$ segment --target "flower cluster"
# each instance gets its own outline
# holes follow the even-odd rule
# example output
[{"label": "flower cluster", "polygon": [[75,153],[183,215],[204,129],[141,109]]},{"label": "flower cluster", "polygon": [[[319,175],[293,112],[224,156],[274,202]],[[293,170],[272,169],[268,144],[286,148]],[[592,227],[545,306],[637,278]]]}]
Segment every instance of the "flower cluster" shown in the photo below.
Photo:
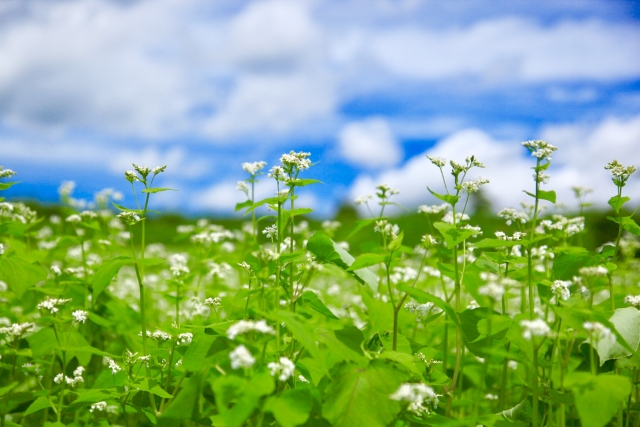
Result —
[{"label": "flower cluster", "polygon": [[267,324],[265,320],[254,321],[246,320],[241,320],[228,328],[227,333],[228,338],[233,340],[239,335],[249,332],[254,331],[265,334],[273,334],[275,333],[274,329]]},{"label": "flower cluster", "polygon": [[121,369],[121,368],[114,360],[110,358],[106,358],[105,361],[109,368],[112,372],[113,375],[117,374]]},{"label": "flower cluster", "polygon": [[534,336],[538,337],[542,337],[547,336],[551,333],[551,330],[547,323],[542,319],[539,318],[534,320],[521,320],[520,325],[523,329],[522,335],[525,340],[531,340]]},{"label": "flower cluster", "polygon": [[40,302],[37,306],[38,309],[43,310],[48,310],[51,314],[55,314],[59,311],[58,307],[63,305],[71,301],[71,299],[62,299],[52,298],[48,297],[45,301]]},{"label": "flower cluster", "polygon": [[541,140],[534,140],[522,142],[522,145],[530,151],[531,155],[540,159],[544,159],[551,160],[551,157],[554,151],[556,151],[558,148],[545,141]]},{"label": "flower cluster", "polygon": [[0,327],[0,333],[7,335],[10,341],[15,341],[19,339],[27,332],[33,329],[35,325],[29,322],[23,323],[15,323],[4,327]]},{"label": "flower cluster", "polygon": [[193,339],[193,334],[191,333],[181,333],[183,334],[179,334],[177,338],[177,342],[182,345],[190,345]]},{"label": "flower cluster", "polygon": [[460,186],[462,190],[468,192],[466,193],[470,193],[477,192],[478,191],[481,185],[484,185],[490,182],[489,180],[481,177],[480,177],[476,179],[463,182]]},{"label": "flower cluster", "polygon": [[430,313],[434,313],[435,314],[441,312],[441,310],[435,307],[435,306],[432,302],[428,302],[423,304],[418,304],[414,302],[409,302],[404,305],[405,309],[412,313],[417,313],[416,320],[419,322],[424,319],[427,318]]},{"label": "flower cluster", "polygon": [[283,382],[288,380],[294,374],[295,370],[295,364],[289,359],[285,357],[280,357],[279,362],[270,362],[267,366],[272,376],[278,376],[278,380]]},{"label": "flower cluster", "polygon": [[524,212],[518,211],[512,208],[506,208],[498,212],[498,216],[506,220],[507,225],[511,225],[513,223],[518,223],[525,224],[529,219],[528,215]]},{"label": "flower cluster", "polygon": [[56,375],[54,378],[54,382],[57,384],[61,384],[63,381],[68,385],[74,388],[77,384],[85,382],[82,376],[84,372],[85,368],[79,365],[73,372],[73,377],[68,377],[61,373]]},{"label": "flower cluster", "polygon": [[171,273],[176,277],[181,277],[186,275],[190,273],[190,270],[187,265],[188,260],[185,255],[181,254],[173,254],[168,259],[170,266]]},{"label": "flower cluster", "polygon": [[555,280],[551,287],[551,292],[553,296],[551,301],[553,305],[559,300],[567,301],[570,297],[570,292],[569,287],[572,282],[570,281]]},{"label": "flower cluster", "polygon": [[255,363],[255,359],[247,349],[244,345],[240,345],[229,354],[232,369],[245,368],[250,368]]},{"label": "flower cluster", "polygon": [[280,158],[280,161],[283,165],[286,170],[291,173],[296,169],[300,171],[308,169],[311,165],[310,157],[311,153],[307,152],[297,152],[291,151],[287,154],[283,154]]},{"label": "flower cluster", "polygon": [[432,388],[422,383],[403,383],[395,393],[390,396],[390,399],[409,403],[407,410],[419,416],[427,415],[433,411],[438,405],[438,398],[440,395],[436,394]]},{"label": "flower cluster", "polygon": [[395,224],[391,224],[386,220],[380,220],[375,222],[374,232],[378,232],[386,236],[391,240],[396,239],[400,231],[399,226]]},{"label": "flower cluster", "polygon": [[616,337],[611,330],[602,324],[598,322],[584,322],[583,327],[589,334],[593,339],[597,341],[604,340],[616,340]]},{"label": "flower cluster", "polygon": [[639,296],[627,295],[624,300],[624,302],[628,304],[637,308],[640,308],[640,294]]},{"label": "flower cluster", "polygon": [[614,160],[605,166],[605,170],[609,170],[613,178],[612,179],[615,185],[619,187],[623,187],[632,174],[636,171],[636,167],[632,165],[633,166],[623,166],[618,160]]},{"label": "flower cluster", "polygon": [[446,203],[444,203],[440,205],[432,205],[428,206],[426,205],[422,205],[418,207],[418,213],[429,214],[438,214],[444,212],[448,209],[450,205]]},{"label": "flower cluster", "polygon": [[586,267],[580,268],[579,273],[581,276],[588,277],[602,277],[607,276],[608,272],[607,268],[601,265],[597,265],[599,266]]},{"label": "flower cluster", "polygon": [[140,216],[133,212],[123,212],[117,215],[117,217],[124,223],[129,226],[133,225],[141,221],[141,220]]},{"label": "flower cluster", "polygon": [[82,323],[84,324],[88,318],[89,313],[87,311],[81,310],[77,310],[71,313],[75,323]]}]

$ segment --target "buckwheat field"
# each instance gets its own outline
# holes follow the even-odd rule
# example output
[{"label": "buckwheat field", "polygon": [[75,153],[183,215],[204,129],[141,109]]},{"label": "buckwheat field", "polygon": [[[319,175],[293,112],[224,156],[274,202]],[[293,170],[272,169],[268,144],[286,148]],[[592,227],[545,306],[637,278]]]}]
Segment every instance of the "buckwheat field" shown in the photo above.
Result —
[{"label": "buckwheat field", "polygon": [[[242,164],[247,179],[237,184],[247,200],[235,206],[245,221],[241,228],[225,228],[209,220],[188,220],[174,228],[168,244],[154,243],[151,222],[162,215],[154,209],[154,195],[171,189],[153,186],[159,174],[171,174],[171,166],[134,166],[123,174],[132,191],[123,202],[113,190],[98,193],[91,209],[80,208],[69,183],[61,187],[62,214],[45,215],[22,203],[0,198],[0,426],[274,426],[397,427],[420,426],[640,426],[639,372],[640,364],[640,274],[637,254],[640,226],[634,221],[636,201],[625,194],[625,185],[636,169],[615,160],[601,166],[611,173],[610,221],[614,232],[595,250],[587,249],[583,239],[590,226],[581,214],[588,209],[588,188],[573,188],[581,208],[575,215],[558,215],[548,173],[556,146],[537,140],[521,144],[531,155],[532,181],[525,190],[530,203],[493,212],[500,228],[494,234],[470,214],[473,197],[486,185],[500,185],[481,178],[481,152],[463,159],[428,158],[443,178],[446,194],[431,191],[440,183],[416,183],[442,203],[418,208],[420,222],[428,233],[411,243],[393,216],[387,216],[397,191],[381,182],[375,193],[355,200],[370,216],[348,224],[304,220],[313,211],[297,202],[308,186],[316,184],[310,152],[285,153],[275,167],[260,161]],[[258,180],[272,183],[273,197],[256,201],[253,191]],[[0,168],[0,191],[13,186],[14,170]],[[352,240],[367,234],[366,244],[354,245]]]}]

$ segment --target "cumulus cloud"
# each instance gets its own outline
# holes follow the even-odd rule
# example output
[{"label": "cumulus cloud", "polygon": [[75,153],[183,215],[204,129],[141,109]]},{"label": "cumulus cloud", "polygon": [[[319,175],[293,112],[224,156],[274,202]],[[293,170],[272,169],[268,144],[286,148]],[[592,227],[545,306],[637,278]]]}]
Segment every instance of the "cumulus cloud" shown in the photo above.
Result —
[{"label": "cumulus cloud", "polygon": [[[473,169],[468,178],[484,177],[491,180],[483,189],[494,204],[496,209],[507,207],[518,207],[521,201],[530,202],[530,198],[524,194],[522,190],[533,191],[534,187],[531,168],[535,163],[535,159],[528,156],[519,141],[499,140],[479,129],[466,129],[441,140],[435,146],[424,153],[410,159],[401,167],[388,170],[376,175],[363,174],[354,181],[350,194],[352,198],[372,193],[376,184],[385,183],[400,190],[397,202],[412,208],[420,204],[436,202],[428,192],[427,186],[438,192],[444,192],[444,185],[438,169],[426,158],[427,154],[462,162],[466,156],[474,155],[486,165],[486,169]],[[594,189],[594,193],[589,196],[589,201],[599,206],[606,206],[606,201],[615,194],[615,188],[604,166],[613,159],[619,159],[623,164],[640,166],[640,153],[637,148],[640,137],[640,115],[629,119],[609,118],[595,124],[570,124],[547,126],[540,131],[541,137],[560,148],[553,157],[550,171],[551,181],[542,188],[555,190],[558,195],[558,202],[572,208],[576,207],[571,186],[582,186]],[[625,188],[625,194],[636,194],[640,192],[640,177],[634,176]]]},{"label": "cumulus cloud", "polygon": [[471,77],[483,80],[492,84],[522,82],[542,82],[572,79],[590,79],[606,81],[636,77],[640,74],[640,46],[634,41],[640,38],[640,28],[632,24],[609,23],[595,20],[579,21],[562,21],[549,27],[523,18],[497,18],[474,23],[466,27],[443,30],[432,30],[420,28],[402,28],[382,32],[374,37],[371,47],[371,55],[392,72],[406,77],[431,80]]},{"label": "cumulus cloud", "polygon": [[344,159],[355,165],[371,168],[396,165],[401,159],[403,154],[402,149],[398,141],[392,132],[387,122],[383,118],[375,117],[362,121],[347,123],[340,132],[338,139],[340,151]]}]

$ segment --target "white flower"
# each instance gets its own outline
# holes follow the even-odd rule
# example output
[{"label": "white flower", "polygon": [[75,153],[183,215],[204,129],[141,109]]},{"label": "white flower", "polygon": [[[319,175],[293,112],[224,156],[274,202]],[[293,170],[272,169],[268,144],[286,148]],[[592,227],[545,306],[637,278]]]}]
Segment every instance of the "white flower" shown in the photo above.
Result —
[{"label": "white flower", "polygon": [[170,269],[172,274],[176,277],[180,277],[190,273],[190,271],[187,265],[187,259],[185,255],[181,254],[174,254],[169,257],[168,261],[170,265]]},{"label": "white flower", "polygon": [[273,362],[269,363],[267,367],[270,369],[270,374],[273,376],[279,375],[278,376],[279,381],[286,381],[294,374],[295,370],[295,364],[289,359],[285,357],[281,357],[278,362]]},{"label": "white flower", "polygon": [[616,160],[606,164],[605,169],[610,171],[610,172],[613,177],[613,181],[616,185],[621,187],[625,185],[626,182],[629,178],[636,170],[636,166],[630,166],[626,167]]},{"label": "white flower", "polygon": [[418,207],[418,213],[429,214],[437,214],[441,213],[445,211],[449,208],[449,204],[445,203],[444,203],[440,205],[422,205]]},{"label": "white flower", "polygon": [[390,399],[409,403],[407,410],[414,413],[419,416],[428,414],[432,412],[438,404],[438,397],[441,395],[437,395],[431,387],[421,383],[403,383],[395,393],[390,396]]},{"label": "white flower", "polygon": [[511,225],[514,222],[519,222],[523,224],[529,220],[528,216],[525,212],[517,211],[512,208],[507,208],[498,212],[498,216],[507,220],[507,225]]},{"label": "white flower", "polygon": [[[459,212],[457,213],[456,214],[456,223],[458,223],[462,221],[467,221],[471,218],[466,214],[464,214]],[[443,216],[442,221],[449,224],[453,224],[453,214],[450,212],[448,212]]]},{"label": "white flower", "polygon": [[249,188],[247,184],[243,181],[237,181],[236,188],[236,190],[241,191],[247,195],[248,197],[249,189]]},{"label": "white flower", "polygon": [[299,170],[304,170],[308,169],[311,165],[310,157],[311,153],[307,152],[298,152],[290,151],[289,153],[283,154],[280,158],[281,163],[283,164],[285,168],[290,169],[295,168]]},{"label": "white flower", "polygon": [[117,217],[123,222],[127,225],[133,225],[140,221],[141,219],[138,215],[133,212],[123,212],[117,215]]},{"label": "white flower", "polygon": [[109,369],[111,369],[113,375],[117,374],[121,369],[121,368],[114,360],[110,358],[106,358],[106,361],[108,365]]},{"label": "white flower", "polygon": [[532,156],[542,159],[546,159],[550,160],[552,153],[558,149],[558,148],[552,145],[545,141],[539,140],[534,140],[532,141],[528,141],[522,142],[522,145],[530,151]]},{"label": "white flower", "polygon": [[427,157],[432,163],[433,164],[439,168],[441,168],[445,166],[447,161],[446,159],[441,157],[431,156],[427,155]]},{"label": "white flower", "polygon": [[371,200],[373,196],[371,195],[364,195],[366,196],[361,196],[355,199],[356,206],[357,205],[365,204],[370,200]]},{"label": "white flower", "polygon": [[428,316],[431,312],[436,313],[440,312],[441,310],[435,307],[435,306],[432,302],[428,302],[423,304],[417,304],[413,302],[410,302],[405,304],[404,308],[408,310],[409,312],[418,314],[415,320],[420,321]]},{"label": "white flower", "polygon": [[270,239],[277,239],[278,234],[278,230],[276,225],[275,224],[265,228],[262,232],[264,234]]},{"label": "white flower", "polygon": [[391,224],[386,220],[380,220],[375,222],[374,232],[379,232],[387,236],[392,240],[396,238],[400,231],[398,224]]},{"label": "white flower", "polygon": [[178,335],[178,342],[183,345],[187,345],[191,343],[193,338],[193,334],[191,333],[183,333]]},{"label": "white flower", "polygon": [[504,293],[504,287],[495,282],[491,282],[479,288],[478,291],[479,294],[487,296],[498,302],[501,300]]},{"label": "white flower", "polygon": [[80,323],[84,324],[88,317],[89,312],[82,310],[77,310],[71,313],[74,319],[74,322]]},{"label": "white flower", "polygon": [[509,360],[507,364],[508,368],[512,370],[516,370],[518,367],[518,362],[513,360]]},{"label": "white flower", "polygon": [[488,393],[483,397],[487,400],[497,400],[500,398],[497,395],[489,393]]},{"label": "white flower", "polygon": [[10,169],[4,169],[1,165],[0,168],[0,178],[4,178],[13,176],[17,174],[16,172]]},{"label": "white flower", "polygon": [[[565,301],[568,300],[570,296],[570,292],[568,288],[571,284],[571,281],[567,281],[555,280],[551,287],[551,291],[555,298],[553,299],[558,298]],[[555,301],[552,302],[555,303]]]},{"label": "white flower", "polygon": [[304,376],[300,375],[299,374],[298,379],[299,381],[303,383],[309,383],[309,382]]},{"label": "white flower", "polygon": [[79,214],[73,214],[71,215],[65,219],[66,222],[73,223],[79,223],[83,220],[82,219]]},{"label": "white flower", "polygon": [[242,163],[242,169],[246,172],[253,176],[254,176],[261,170],[266,166],[266,162],[262,161],[257,161],[259,162],[248,162]]},{"label": "white flower", "polygon": [[275,332],[273,328],[268,325],[265,320],[254,321],[246,320],[241,320],[228,328],[227,332],[227,336],[231,339],[235,339],[238,335],[253,331],[256,331],[265,334],[274,334]]},{"label": "white flower", "polygon": [[252,269],[250,265],[245,261],[241,262],[243,263],[238,263],[238,266],[250,272],[251,272]]},{"label": "white flower", "polygon": [[101,412],[107,409],[107,405],[106,401],[101,401],[93,404],[92,403],[89,410],[90,412],[94,412],[94,410]]},{"label": "white flower", "polygon": [[480,305],[476,302],[478,301],[472,300],[467,306],[466,308],[469,310],[473,310],[480,307]]},{"label": "white flower", "polygon": [[209,306],[218,307],[222,305],[221,302],[221,298],[219,297],[212,298],[210,297],[204,300],[204,304]]},{"label": "white flower", "polygon": [[639,308],[640,306],[640,296],[627,295],[624,300],[624,302],[637,308]]},{"label": "white flower", "polygon": [[14,341],[20,338],[27,332],[31,330],[35,325],[29,322],[23,323],[15,323],[5,327],[0,327],[0,333],[7,335],[10,341]]},{"label": "white flower", "polygon": [[486,184],[490,182],[489,180],[481,177],[478,178],[470,181],[466,181],[461,184],[461,189],[469,193],[477,192],[479,190],[480,186]]},{"label": "white flower", "polygon": [[616,339],[616,337],[610,329],[598,322],[585,322],[582,327],[597,341],[603,340],[603,339],[607,340],[612,339],[614,342]]},{"label": "white flower", "polygon": [[273,166],[269,172],[267,177],[273,178],[278,180],[283,178],[287,175],[286,174],[284,170],[281,166]]},{"label": "white flower", "polygon": [[608,270],[604,266],[600,265],[599,266],[591,267],[584,267],[579,270],[579,274],[582,276],[601,277],[605,276],[608,274]]},{"label": "white flower", "polygon": [[71,299],[60,299],[52,298],[48,297],[46,300],[38,304],[37,308],[41,310],[46,310],[50,311],[53,315],[59,311],[58,307],[67,303],[71,301]]},{"label": "white flower", "polygon": [[162,165],[164,166],[156,166],[156,167],[152,169],[153,174],[156,175],[160,173],[165,171],[167,167],[167,165]]},{"label": "white flower", "polygon": [[231,362],[232,369],[245,368],[250,368],[255,363],[255,359],[247,349],[244,345],[240,345],[234,350],[229,354]]},{"label": "white flower", "polygon": [[531,340],[533,336],[546,336],[550,334],[551,330],[547,323],[542,319],[539,318],[534,320],[521,320],[520,325],[523,329],[523,337],[527,340]]}]

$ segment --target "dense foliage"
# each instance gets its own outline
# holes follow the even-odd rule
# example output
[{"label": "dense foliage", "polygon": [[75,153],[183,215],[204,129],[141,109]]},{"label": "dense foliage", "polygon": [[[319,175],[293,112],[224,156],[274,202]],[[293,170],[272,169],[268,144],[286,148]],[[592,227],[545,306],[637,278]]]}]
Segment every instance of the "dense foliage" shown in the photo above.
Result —
[{"label": "dense foliage", "polygon": [[[177,226],[172,244],[149,243],[154,194],[171,189],[154,187],[154,179],[166,169],[135,166],[124,174],[132,188],[135,204],[124,207],[114,191],[102,191],[91,206],[73,198],[71,183],[60,188],[65,215],[43,215],[23,204],[0,200],[0,409],[3,426],[163,425],[264,426],[491,426],[640,425],[638,386],[640,328],[638,259],[640,228],[623,206],[631,200],[622,191],[635,169],[613,161],[606,166],[613,176],[610,219],[616,230],[610,242],[590,251],[584,247],[584,216],[545,215],[543,207],[556,204],[556,192],[543,189],[555,147],[541,140],[522,143],[535,158],[530,204],[501,210],[502,229],[491,235],[469,221],[469,200],[488,180],[467,177],[484,166],[473,155],[462,163],[429,157],[442,173],[446,194],[430,191],[443,204],[419,207],[420,219],[428,231],[414,247],[394,220],[385,216],[397,191],[385,185],[378,186],[375,194],[357,199],[371,215],[345,231],[337,221],[326,221],[315,231],[302,218],[312,210],[297,205],[297,194],[318,181],[305,177],[312,165],[309,153],[288,153],[263,178],[264,162],[242,164],[249,177],[237,185],[248,199],[235,208],[248,218],[243,229],[231,230],[205,220]],[[274,197],[255,201],[253,189],[259,177],[273,181]],[[14,171],[0,168],[0,190],[9,189]],[[372,230],[374,238],[351,249],[348,242]],[[574,188],[582,210],[588,189]]]}]

